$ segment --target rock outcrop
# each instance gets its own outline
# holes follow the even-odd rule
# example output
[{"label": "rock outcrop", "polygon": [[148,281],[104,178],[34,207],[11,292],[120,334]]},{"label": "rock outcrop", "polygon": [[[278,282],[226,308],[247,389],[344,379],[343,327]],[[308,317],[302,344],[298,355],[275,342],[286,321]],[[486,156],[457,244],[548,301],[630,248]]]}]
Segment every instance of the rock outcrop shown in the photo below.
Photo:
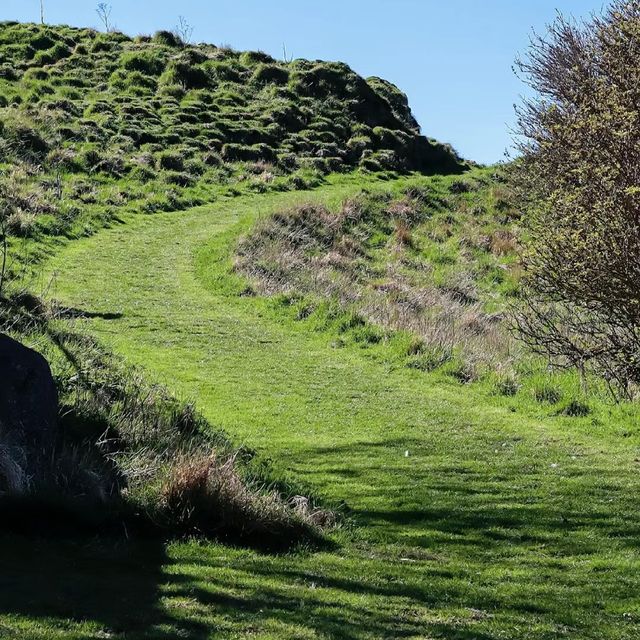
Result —
[{"label": "rock outcrop", "polygon": [[57,436],[58,397],[56,388],[49,365],[43,356],[5,335],[0,335],[0,490],[15,490],[29,477],[37,474],[39,465],[53,454]]}]

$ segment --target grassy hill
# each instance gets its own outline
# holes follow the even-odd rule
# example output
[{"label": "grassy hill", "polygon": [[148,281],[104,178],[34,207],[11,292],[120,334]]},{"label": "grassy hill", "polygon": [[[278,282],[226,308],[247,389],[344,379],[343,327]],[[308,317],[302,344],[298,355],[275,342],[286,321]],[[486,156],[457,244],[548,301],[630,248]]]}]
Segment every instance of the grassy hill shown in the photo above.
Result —
[{"label": "grassy hill", "polygon": [[281,63],[261,52],[239,52],[210,45],[187,45],[170,32],[132,38],[119,33],[99,33],[94,30],[0,22],[0,169],[17,202],[17,212],[10,222],[13,235],[26,236],[46,232],[65,234],[86,232],[128,210],[148,212],[179,209],[213,200],[225,184],[229,192],[297,189],[319,184],[326,173],[360,169],[371,172],[397,171],[452,172],[463,170],[464,164],[451,149],[421,136],[406,97],[393,85],[379,78],[362,79],[345,64],[302,60]]},{"label": "grassy hill", "polygon": [[[4,23],[0,24],[0,196],[8,214],[12,279],[0,303],[0,327],[48,356],[61,391],[64,465],[58,465],[56,482],[74,490],[71,509],[37,513],[26,535],[20,519],[0,514],[0,635],[22,640],[220,638],[344,639],[409,638],[556,640],[560,638],[631,640],[640,624],[637,540],[640,435],[635,404],[609,405],[596,381],[554,371],[519,347],[509,331],[506,310],[519,295],[521,219],[501,168],[469,169],[450,149],[421,136],[403,93],[382,79],[362,79],[341,63],[272,60],[266,54],[184,43],[169,31],[136,38],[84,29]],[[127,481],[110,485],[116,499],[96,503],[106,465]]]}]

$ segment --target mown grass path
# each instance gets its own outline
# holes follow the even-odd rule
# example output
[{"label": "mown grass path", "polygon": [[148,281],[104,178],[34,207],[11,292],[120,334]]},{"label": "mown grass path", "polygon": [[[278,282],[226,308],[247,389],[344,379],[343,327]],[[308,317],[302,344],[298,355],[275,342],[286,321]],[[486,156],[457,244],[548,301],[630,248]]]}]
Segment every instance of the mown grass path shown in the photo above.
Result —
[{"label": "mown grass path", "polygon": [[[216,544],[178,543],[156,548],[110,548],[96,541],[82,548],[42,542],[30,553],[34,567],[13,553],[2,559],[17,595],[0,609],[0,621],[18,637],[67,638],[447,638],[488,640],[524,638],[636,638],[640,632],[638,435],[597,421],[550,418],[487,397],[484,391],[381,362],[356,345],[338,348],[331,337],[275,311],[267,300],[239,296],[229,271],[229,246],[252,219],[301,199],[321,199],[333,205],[356,187],[340,183],[312,193],[243,197],[180,213],[140,217],[68,246],[49,266],[56,275],[54,295],[67,305],[102,314],[123,314],[120,318],[81,321],[114,349],[183,396],[192,397],[211,422],[226,429],[237,443],[249,445],[331,502],[344,500],[361,526],[336,534],[337,550],[270,556]],[[48,554],[60,559],[59,573],[39,578],[54,594],[29,592],[27,578]]]}]

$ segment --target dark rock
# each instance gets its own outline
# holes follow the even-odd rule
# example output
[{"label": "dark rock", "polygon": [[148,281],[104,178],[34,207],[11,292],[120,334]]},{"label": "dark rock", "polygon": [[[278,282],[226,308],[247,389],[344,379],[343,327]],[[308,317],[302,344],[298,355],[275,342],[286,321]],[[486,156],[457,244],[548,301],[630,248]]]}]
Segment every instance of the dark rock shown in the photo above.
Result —
[{"label": "dark rock", "polygon": [[57,430],[58,397],[56,388],[49,365],[43,356],[5,335],[0,334],[0,443],[6,447],[21,448],[32,465],[52,453],[56,442]]}]

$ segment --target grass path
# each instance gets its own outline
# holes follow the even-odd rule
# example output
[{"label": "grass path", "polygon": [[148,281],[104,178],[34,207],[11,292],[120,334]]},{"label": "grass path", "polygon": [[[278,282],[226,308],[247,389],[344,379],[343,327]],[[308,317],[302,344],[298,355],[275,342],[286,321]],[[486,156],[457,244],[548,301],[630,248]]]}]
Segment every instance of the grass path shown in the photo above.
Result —
[{"label": "grass path", "polygon": [[[226,429],[237,443],[251,446],[330,501],[346,501],[361,527],[336,534],[336,550],[273,556],[214,544],[174,543],[166,547],[116,548],[95,541],[82,547],[42,541],[33,549],[0,553],[0,594],[12,585],[12,597],[0,606],[0,626],[21,638],[436,638],[492,640],[523,638],[636,638],[640,632],[638,435],[595,420],[552,419],[532,410],[520,411],[475,389],[386,363],[359,346],[337,347],[331,336],[278,313],[267,300],[239,296],[229,269],[229,243],[257,216],[309,197],[335,204],[356,187],[345,181],[309,194],[280,194],[238,198],[182,213],[140,217],[68,246],[49,266],[56,274],[55,295],[65,303],[98,314],[123,314],[115,319],[82,321],[108,344],[174,390],[193,399],[211,422]],[[53,570],[42,575],[43,562],[54,557]],[[39,588],[30,588],[29,573],[38,574]]]}]

